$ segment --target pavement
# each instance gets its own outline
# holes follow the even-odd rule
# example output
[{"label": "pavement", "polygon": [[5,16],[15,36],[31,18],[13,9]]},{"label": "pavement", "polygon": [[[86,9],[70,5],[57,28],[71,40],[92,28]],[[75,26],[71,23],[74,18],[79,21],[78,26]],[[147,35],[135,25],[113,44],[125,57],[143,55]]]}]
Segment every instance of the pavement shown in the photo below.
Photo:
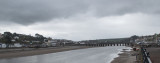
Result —
[{"label": "pavement", "polygon": [[147,50],[150,54],[150,58],[152,62],[153,63],[160,63],[160,47],[156,48],[155,47],[151,48],[146,48]]}]

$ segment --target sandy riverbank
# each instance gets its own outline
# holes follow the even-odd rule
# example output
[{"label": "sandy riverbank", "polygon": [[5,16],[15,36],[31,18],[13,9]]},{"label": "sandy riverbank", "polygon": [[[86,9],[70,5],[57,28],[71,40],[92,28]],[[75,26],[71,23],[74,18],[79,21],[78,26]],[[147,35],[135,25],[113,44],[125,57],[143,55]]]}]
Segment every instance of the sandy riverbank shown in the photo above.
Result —
[{"label": "sandy riverbank", "polygon": [[126,51],[124,48],[122,52],[122,53],[119,54],[119,57],[115,58],[111,63],[136,63],[136,55],[135,57],[136,52],[134,51]]},{"label": "sandy riverbank", "polygon": [[36,55],[46,54],[51,53],[59,52],[71,50],[82,49],[86,48],[90,48],[91,47],[83,46],[70,46],[66,47],[62,47],[56,48],[51,48],[37,49],[25,51],[15,51],[11,52],[13,51],[2,53],[0,53],[0,59],[10,58],[19,57],[29,56]]}]

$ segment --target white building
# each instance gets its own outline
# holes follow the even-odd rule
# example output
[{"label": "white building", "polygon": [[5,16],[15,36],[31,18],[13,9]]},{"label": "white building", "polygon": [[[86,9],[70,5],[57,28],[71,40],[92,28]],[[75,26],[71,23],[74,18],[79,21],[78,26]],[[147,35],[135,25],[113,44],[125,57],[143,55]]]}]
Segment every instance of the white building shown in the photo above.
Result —
[{"label": "white building", "polygon": [[2,43],[0,43],[0,48],[6,48],[6,44]]},{"label": "white building", "polygon": [[49,41],[45,42],[47,45],[48,46],[57,46],[58,43],[57,40],[51,39],[53,40],[47,40]]},{"label": "white building", "polygon": [[15,36],[14,39],[19,39],[19,37],[17,36]]},{"label": "white building", "polygon": [[158,45],[160,45],[160,37],[158,37],[157,40]]},{"label": "white building", "polygon": [[14,43],[13,47],[21,47],[23,46],[19,43]]}]

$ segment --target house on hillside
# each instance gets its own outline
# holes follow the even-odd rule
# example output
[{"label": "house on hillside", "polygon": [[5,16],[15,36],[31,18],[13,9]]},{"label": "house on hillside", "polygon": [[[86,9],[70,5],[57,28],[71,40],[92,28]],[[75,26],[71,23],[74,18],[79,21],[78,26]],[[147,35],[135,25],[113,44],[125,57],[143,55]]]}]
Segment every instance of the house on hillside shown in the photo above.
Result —
[{"label": "house on hillside", "polygon": [[14,39],[19,39],[19,37],[17,36],[15,36]]},{"label": "house on hillside", "polygon": [[46,45],[50,47],[54,46],[58,46],[58,41],[54,39],[45,39],[45,41]]},{"label": "house on hillside", "polygon": [[160,34],[153,34],[155,35],[142,36],[138,37],[135,41],[137,44],[150,45],[148,44],[152,45],[150,44],[154,45],[159,44],[160,46]]},{"label": "house on hillside", "polygon": [[157,37],[157,42],[159,46],[160,44],[160,37]]}]

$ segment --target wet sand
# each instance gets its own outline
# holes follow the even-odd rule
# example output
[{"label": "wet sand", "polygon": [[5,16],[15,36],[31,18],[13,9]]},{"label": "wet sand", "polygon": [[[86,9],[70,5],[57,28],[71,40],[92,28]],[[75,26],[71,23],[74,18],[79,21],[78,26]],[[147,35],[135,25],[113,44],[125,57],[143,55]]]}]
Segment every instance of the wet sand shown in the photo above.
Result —
[{"label": "wet sand", "polygon": [[83,46],[71,46],[67,47],[63,47],[55,48],[50,48],[36,49],[24,51],[15,51],[11,52],[13,51],[0,53],[0,59],[11,58],[20,57],[29,56],[38,55],[52,53],[59,52],[71,50],[82,49],[86,48],[90,48],[91,47]]},{"label": "wet sand", "polygon": [[136,55],[135,57],[136,52],[134,51],[127,51],[123,50],[122,53],[119,54],[119,57],[115,58],[111,63],[136,63]]}]

